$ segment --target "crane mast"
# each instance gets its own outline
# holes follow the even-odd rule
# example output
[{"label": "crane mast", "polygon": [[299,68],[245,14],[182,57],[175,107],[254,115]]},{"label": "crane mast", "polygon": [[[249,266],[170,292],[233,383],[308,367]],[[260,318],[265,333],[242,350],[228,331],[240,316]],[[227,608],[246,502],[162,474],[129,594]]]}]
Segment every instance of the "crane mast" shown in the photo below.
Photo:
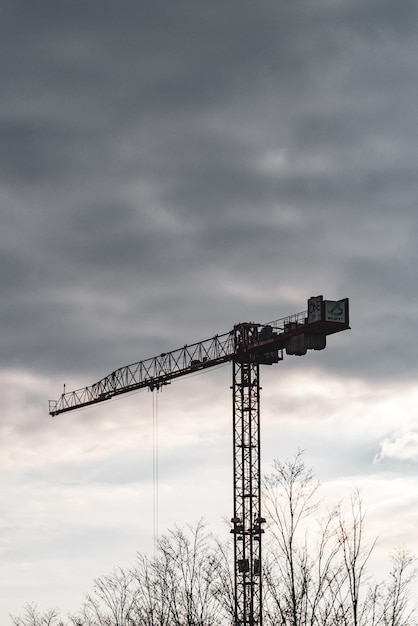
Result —
[{"label": "crane mast", "polygon": [[262,590],[261,577],[261,542],[262,524],[265,520],[261,515],[260,433],[260,406],[259,363],[249,363],[233,363],[233,420],[234,474],[234,515],[231,521],[233,525],[231,532],[234,536],[234,552],[235,624],[262,624],[261,597]]},{"label": "crane mast", "polygon": [[170,383],[173,379],[231,361],[233,376],[232,384],[233,406],[233,455],[234,459],[233,478],[233,516],[231,520],[234,543],[234,626],[262,626],[262,539],[264,519],[261,509],[260,430],[260,365],[271,365],[283,360],[283,354],[303,356],[309,350],[323,350],[326,346],[326,336],[349,328],[349,305],[348,298],[340,300],[324,300],[322,295],[308,299],[308,310],[265,324],[258,324],[253,322],[236,324],[232,331],[117,369],[93,385],[62,394],[58,400],[49,402],[49,412],[52,416],[111,399],[116,396],[146,388],[154,390]]}]

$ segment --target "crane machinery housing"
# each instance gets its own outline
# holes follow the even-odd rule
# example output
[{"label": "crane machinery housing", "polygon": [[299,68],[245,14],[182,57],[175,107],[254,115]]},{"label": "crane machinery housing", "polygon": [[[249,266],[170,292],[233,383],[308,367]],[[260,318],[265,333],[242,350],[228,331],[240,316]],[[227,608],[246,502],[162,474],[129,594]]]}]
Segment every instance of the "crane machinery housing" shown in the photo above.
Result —
[{"label": "crane machinery housing", "polygon": [[262,515],[261,504],[260,437],[260,365],[271,365],[283,360],[284,354],[302,356],[309,350],[323,350],[326,346],[326,336],[349,329],[349,298],[337,300],[324,300],[323,295],[309,298],[307,310],[266,324],[247,322],[236,324],[231,331],[160,355],[152,358],[119,368],[89,387],[63,393],[58,400],[49,402],[49,412],[52,416],[105,401],[119,395],[146,388],[153,390],[169,384],[171,380],[230,361],[232,365],[233,375],[232,393],[233,399],[233,511],[231,532],[234,540],[234,595],[235,603],[234,626],[262,626],[262,536],[265,519]]}]

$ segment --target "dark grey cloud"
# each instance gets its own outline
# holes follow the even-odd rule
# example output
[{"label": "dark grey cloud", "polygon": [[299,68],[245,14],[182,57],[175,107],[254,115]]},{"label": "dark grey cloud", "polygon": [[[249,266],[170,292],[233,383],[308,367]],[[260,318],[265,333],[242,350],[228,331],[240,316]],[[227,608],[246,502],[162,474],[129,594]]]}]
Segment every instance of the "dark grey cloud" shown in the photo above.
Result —
[{"label": "dark grey cloud", "polygon": [[[44,2],[40,5],[4,4],[2,26],[3,113],[0,121],[2,194],[6,217],[2,231],[3,357],[6,365],[85,369],[105,360],[105,353],[132,357],[127,345],[134,336],[146,352],[158,346],[157,329],[150,330],[150,318],[172,328],[173,346],[188,339],[175,332],[177,318],[188,315],[195,340],[203,328],[235,323],[235,315],[272,317],[287,314],[293,302],[260,306],[250,295],[255,284],[259,292],[287,284],[308,290],[329,289],[331,297],[350,294],[360,323],[375,306],[396,316],[401,299],[413,302],[409,278],[415,262],[415,111],[411,103],[416,95],[415,43],[411,26],[417,10],[410,2],[394,13],[390,3],[267,3],[262,7],[232,2],[202,7],[189,2],[132,4],[94,3],[83,5]],[[226,288],[230,281],[242,286],[242,296],[230,297]],[[406,333],[392,339],[391,351],[406,340]],[[362,341],[369,336],[364,324],[355,331]],[[225,311],[211,322],[211,309]],[[351,367],[362,367],[353,351]]]}]

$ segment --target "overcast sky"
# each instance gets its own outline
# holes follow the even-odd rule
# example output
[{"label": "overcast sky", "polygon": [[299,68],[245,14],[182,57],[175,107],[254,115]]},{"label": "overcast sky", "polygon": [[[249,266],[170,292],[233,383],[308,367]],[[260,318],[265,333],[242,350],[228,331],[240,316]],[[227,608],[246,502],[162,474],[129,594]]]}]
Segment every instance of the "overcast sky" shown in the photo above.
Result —
[{"label": "overcast sky", "polygon": [[90,385],[118,367],[230,330],[239,321],[267,322],[305,309],[308,297],[323,294],[327,299],[350,298],[352,330],[328,338],[328,349],[262,369],[263,468],[269,472],[273,458],[291,458],[300,447],[327,491],[339,498],[357,484],[368,508],[369,532],[380,537],[377,552],[385,555],[402,542],[418,552],[418,399],[417,318],[418,6],[415,0],[303,0],[125,1],[3,0],[0,9],[0,338],[1,382],[0,623],[30,600],[65,611],[77,609],[95,577],[132,562],[137,551],[153,550],[152,419],[159,413],[159,531],[204,517],[212,530],[228,533],[221,521],[232,514],[231,366],[175,382],[158,395],[158,411],[152,393],[145,392],[51,419],[47,402],[67,390]]}]

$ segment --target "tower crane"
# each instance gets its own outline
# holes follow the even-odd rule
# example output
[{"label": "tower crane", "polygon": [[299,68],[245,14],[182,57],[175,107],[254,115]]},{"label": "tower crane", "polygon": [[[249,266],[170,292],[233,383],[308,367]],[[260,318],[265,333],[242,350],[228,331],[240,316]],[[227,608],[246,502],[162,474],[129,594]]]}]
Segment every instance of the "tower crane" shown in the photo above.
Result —
[{"label": "tower crane", "polygon": [[174,379],[227,362],[232,362],[233,432],[233,516],[231,520],[231,531],[234,542],[234,589],[235,607],[234,626],[262,626],[262,539],[264,519],[261,508],[260,436],[260,365],[272,365],[283,360],[284,354],[302,356],[309,350],[323,350],[326,346],[326,336],[349,329],[349,298],[338,300],[324,300],[323,295],[309,298],[307,310],[266,324],[247,322],[236,324],[231,331],[133,364],[122,367],[90,386],[62,394],[57,401],[49,401],[49,412],[52,416],[105,401],[119,395],[146,388],[153,390],[168,384]]}]

